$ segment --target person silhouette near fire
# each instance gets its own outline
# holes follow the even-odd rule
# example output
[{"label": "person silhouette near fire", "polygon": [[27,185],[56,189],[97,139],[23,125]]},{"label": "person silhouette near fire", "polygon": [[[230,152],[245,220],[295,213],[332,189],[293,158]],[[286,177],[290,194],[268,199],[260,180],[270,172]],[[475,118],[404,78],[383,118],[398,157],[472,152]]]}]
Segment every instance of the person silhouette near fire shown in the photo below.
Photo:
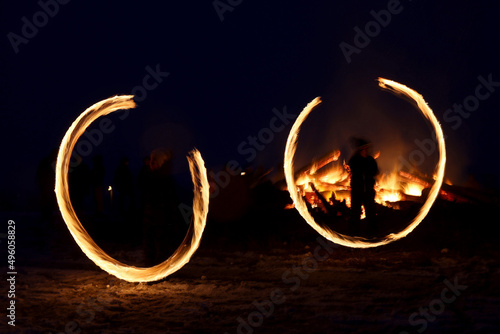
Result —
[{"label": "person silhouette near fire", "polygon": [[353,145],[356,150],[348,162],[351,177],[350,183],[351,189],[351,214],[350,233],[354,235],[359,235],[360,231],[360,222],[362,211],[362,206],[364,206],[368,228],[374,233],[377,229],[375,218],[375,192],[374,188],[375,182],[375,178],[379,173],[378,166],[374,158],[370,155],[371,143],[365,139],[357,138],[353,138]]},{"label": "person silhouette near fire", "polygon": [[151,153],[149,166],[150,170],[143,182],[144,182],[144,202],[143,223],[144,227],[143,244],[147,265],[157,264],[165,260],[170,252],[177,248],[176,243],[183,240],[178,238],[182,233],[182,219],[178,210],[179,200],[177,196],[174,178],[171,174],[171,163],[172,153],[164,149],[156,149]]}]

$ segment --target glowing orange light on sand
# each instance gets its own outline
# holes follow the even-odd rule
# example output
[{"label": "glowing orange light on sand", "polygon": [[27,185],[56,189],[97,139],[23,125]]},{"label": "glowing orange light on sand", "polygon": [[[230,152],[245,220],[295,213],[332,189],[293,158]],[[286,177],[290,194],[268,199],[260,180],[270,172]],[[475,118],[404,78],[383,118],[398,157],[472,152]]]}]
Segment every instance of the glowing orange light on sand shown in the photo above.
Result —
[{"label": "glowing orange light on sand", "polygon": [[359,248],[366,248],[384,245],[404,237],[411,233],[425,217],[432,206],[438,194],[443,181],[446,159],[446,152],[444,138],[442,129],[433,112],[420,94],[404,85],[387,79],[378,78],[379,87],[410,98],[415,102],[425,118],[430,121],[435,131],[439,150],[439,159],[435,171],[436,178],[434,183],[430,189],[429,194],[426,200],[415,217],[404,230],[398,233],[392,233],[384,237],[369,239],[357,236],[344,235],[334,231],[328,227],[324,227],[317,224],[310,213],[297,185],[294,173],[294,158],[297,146],[300,128],[307,117],[316,106],[321,103],[321,99],[317,97],[306,106],[297,118],[289,134],[285,150],[284,163],[284,168],[287,186],[295,207],[310,226],[326,239],[344,246]]},{"label": "glowing orange light on sand", "polygon": [[121,279],[131,282],[143,282],[159,280],[177,271],[187,263],[198,247],[205,227],[209,201],[209,185],[203,159],[196,149],[190,152],[188,156],[189,167],[194,185],[193,219],[183,242],[173,254],[164,262],[152,267],[145,268],[126,265],[112,258],[99,247],[89,235],[80,222],[71,204],[68,187],[68,171],[71,154],[77,141],[91,123],[101,116],[106,115],[118,110],[129,109],[136,107],[132,96],[116,96],[99,102],[88,108],[75,120],[66,133],[61,143],[56,164],[56,185],[55,189],[58,205],[64,220],[71,234],[84,253],[97,265],[107,272]]}]

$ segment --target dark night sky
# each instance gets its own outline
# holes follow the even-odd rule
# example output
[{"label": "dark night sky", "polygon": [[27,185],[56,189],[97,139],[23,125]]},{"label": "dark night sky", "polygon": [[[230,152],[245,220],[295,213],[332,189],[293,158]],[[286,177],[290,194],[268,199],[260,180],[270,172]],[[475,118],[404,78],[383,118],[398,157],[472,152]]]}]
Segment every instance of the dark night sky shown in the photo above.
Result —
[{"label": "dark night sky", "polygon": [[[148,73],[146,67],[171,73],[123,120],[110,116],[116,129],[93,148],[92,154],[103,153],[110,176],[122,155],[130,156],[133,169],[138,168],[142,157],[158,146],[171,147],[176,155],[176,172],[183,174],[189,173],[183,156],[194,147],[200,149],[208,168],[219,169],[227,160],[236,160],[242,165],[273,167],[281,164],[286,139],[293,120],[268,143],[255,159],[250,159],[248,139],[270,125],[275,109],[297,115],[308,102],[317,96],[323,96],[324,103],[305,125],[298,157],[306,160],[332,149],[348,147],[348,136],[360,134],[368,136],[381,152],[381,164],[388,169],[400,155],[407,156],[415,147],[414,142],[432,136],[426,124],[408,103],[378,89],[375,79],[382,76],[405,84],[421,93],[434,111],[447,137],[448,155],[447,176],[454,182],[463,184],[470,173],[485,185],[499,185],[496,173],[500,168],[498,137],[500,87],[490,87],[492,91],[466,118],[446,110],[466,100],[473,103],[480,76],[500,83],[498,1],[401,1],[397,12],[348,63],[339,46],[342,41],[354,46],[355,26],[362,30],[374,18],[371,13],[385,9],[395,1],[279,1],[245,0],[224,13],[222,22],[211,1],[165,1],[161,2],[117,1],[72,1],[59,5],[58,12],[44,22],[40,4],[35,1],[1,3],[1,132],[3,145],[1,198],[26,208],[36,193],[35,174],[39,161],[58,145],[69,125],[82,111],[94,103],[116,94],[130,94]],[[9,39],[9,32],[22,36],[25,16],[30,23],[39,19],[39,30],[19,45],[17,54]],[[420,167],[431,174],[435,153]]]}]

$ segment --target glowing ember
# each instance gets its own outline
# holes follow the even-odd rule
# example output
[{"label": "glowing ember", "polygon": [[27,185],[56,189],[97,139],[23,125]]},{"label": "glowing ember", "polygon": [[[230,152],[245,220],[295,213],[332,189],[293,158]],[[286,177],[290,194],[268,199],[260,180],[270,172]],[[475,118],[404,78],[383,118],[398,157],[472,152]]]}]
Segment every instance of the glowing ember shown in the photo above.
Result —
[{"label": "glowing ember", "polygon": [[209,186],[204,162],[200,153],[196,149],[189,153],[188,160],[194,186],[193,219],[185,238],[173,255],[164,262],[152,267],[144,268],[129,266],[114,259],[104,252],[89,235],[80,222],[71,204],[68,187],[68,171],[70,158],[74,147],[77,141],[91,123],[101,116],[106,115],[118,110],[134,108],[133,96],[116,96],[97,103],[87,109],[75,120],[66,133],[61,143],[57,158],[56,171],[56,186],[55,190],[58,204],[64,220],[73,237],[82,250],[94,263],[107,272],[121,279],[132,282],[143,282],[159,280],[177,271],[187,263],[198,247],[205,227],[209,201]]},{"label": "glowing ember", "polygon": [[327,227],[323,227],[316,223],[314,219],[310,213],[297,185],[294,174],[294,158],[297,146],[300,127],[310,113],[321,101],[319,97],[316,98],[307,105],[297,118],[289,134],[285,150],[284,163],[284,169],[287,186],[295,207],[310,226],[316,230],[322,236],[331,241],[345,246],[361,248],[375,247],[387,244],[404,237],[411,233],[425,217],[433,204],[438,194],[443,181],[446,159],[446,153],[443,133],[440,125],[433,113],[421,95],[406,86],[390,80],[379,78],[379,84],[382,88],[410,98],[415,102],[425,118],[429,120],[435,130],[439,151],[439,158],[435,172],[435,181],[430,189],[428,197],[420,209],[417,215],[404,230],[398,233],[392,233],[384,237],[373,239],[369,239],[361,237],[344,235],[334,231]]}]

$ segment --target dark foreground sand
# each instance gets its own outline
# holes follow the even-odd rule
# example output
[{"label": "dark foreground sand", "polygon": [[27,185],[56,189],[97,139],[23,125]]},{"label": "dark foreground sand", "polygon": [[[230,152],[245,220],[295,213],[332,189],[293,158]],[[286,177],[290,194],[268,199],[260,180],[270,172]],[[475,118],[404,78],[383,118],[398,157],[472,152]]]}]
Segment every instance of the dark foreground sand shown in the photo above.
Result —
[{"label": "dark foreground sand", "polygon": [[[200,248],[189,263],[176,273],[163,281],[152,283],[127,283],[103,272],[84,256],[64,228],[49,232],[39,230],[35,214],[12,214],[17,223],[18,255],[16,285],[16,327],[7,326],[5,316],[0,332],[7,333],[368,333],[500,333],[500,248],[493,233],[494,221],[486,218],[496,208],[459,207],[446,204],[436,210],[408,237],[390,245],[373,249],[350,249],[325,242],[292,211],[272,216],[278,227],[270,228],[267,236],[264,228],[270,224],[264,216],[261,221],[254,220],[254,233],[230,233],[231,227],[209,228]],[[138,247],[109,241],[110,253],[127,261],[140,261],[141,253]],[[2,299],[4,311],[8,301],[4,292]]]}]

